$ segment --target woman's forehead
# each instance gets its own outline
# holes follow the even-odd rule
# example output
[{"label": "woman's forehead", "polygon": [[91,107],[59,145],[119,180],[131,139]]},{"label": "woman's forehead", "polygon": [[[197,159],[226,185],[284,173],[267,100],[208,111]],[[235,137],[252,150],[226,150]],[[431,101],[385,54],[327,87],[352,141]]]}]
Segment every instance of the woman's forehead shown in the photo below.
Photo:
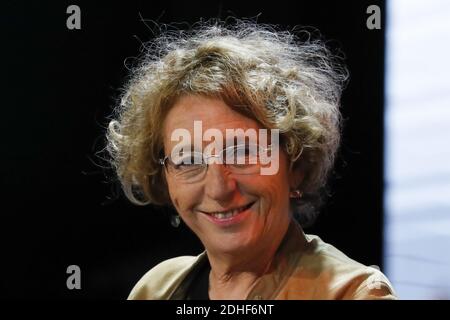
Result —
[{"label": "woman's forehead", "polygon": [[170,131],[176,130],[178,128],[183,128],[192,131],[195,129],[195,124],[200,121],[203,130],[211,129],[215,129],[224,131],[228,129],[248,129],[253,128],[257,129],[262,128],[256,120],[249,118],[230,107],[224,101],[219,99],[200,96],[184,96],[177,100],[168,113],[164,121],[164,127],[165,135]]}]

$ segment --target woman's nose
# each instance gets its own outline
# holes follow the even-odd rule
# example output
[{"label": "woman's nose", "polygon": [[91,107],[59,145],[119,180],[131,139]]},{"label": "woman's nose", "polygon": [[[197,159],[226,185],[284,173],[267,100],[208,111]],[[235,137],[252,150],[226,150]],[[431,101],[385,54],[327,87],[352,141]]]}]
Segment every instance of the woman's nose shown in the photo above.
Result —
[{"label": "woman's nose", "polygon": [[209,164],[205,179],[205,193],[211,198],[218,201],[225,201],[230,200],[233,196],[236,189],[236,180],[230,177],[228,172],[224,165],[220,164]]}]

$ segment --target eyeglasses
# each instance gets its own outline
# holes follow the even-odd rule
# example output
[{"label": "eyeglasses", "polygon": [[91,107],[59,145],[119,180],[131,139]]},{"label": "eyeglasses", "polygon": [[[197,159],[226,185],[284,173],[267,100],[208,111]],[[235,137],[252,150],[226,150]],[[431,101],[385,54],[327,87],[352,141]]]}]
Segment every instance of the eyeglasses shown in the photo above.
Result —
[{"label": "eyeglasses", "polygon": [[160,164],[164,166],[167,172],[172,175],[181,182],[186,183],[192,183],[197,182],[203,179],[206,173],[209,164],[216,163],[224,165],[231,173],[243,175],[249,175],[258,173],[261,167],[268,164],[270,157],[270,153],[272,150],[272,144],[266,148],[256,144],[243,144],[230,146],[221,150],[217,155],[206,155],[202,152],[192,151],[185,152],[178,154],[173,158],[166,156],[160,160]]}]

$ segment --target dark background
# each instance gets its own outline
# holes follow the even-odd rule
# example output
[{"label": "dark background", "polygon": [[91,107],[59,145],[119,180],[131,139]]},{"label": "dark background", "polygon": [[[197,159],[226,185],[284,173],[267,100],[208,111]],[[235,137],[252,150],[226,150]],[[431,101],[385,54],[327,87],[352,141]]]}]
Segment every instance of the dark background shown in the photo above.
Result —
[{"label": "dark background", "polygon": [[[195,236],[183,226],[177,229],[170,226],[170,214],[152,206],[138,207],[129,203],[114,184],[108,182],[111,172],[94,165],[99,162],[95,155],[104,145],[104,127],[127,74],[124,61],[130,62],[139,55],[142,42],[151,40],[153,34],[142,18],[164,23],[185,22],[177,25],[181,28],[202,18],[257,17],[259,22],[277,24],[288,29],[297,25],[318,27],[325,39],[333,40],[330,46],[339,47],[345,54],[351,78],[343,97],[344,133],[342,148],[331,183],[334,193],[314,227],[308,229],[361,263],[382,265],[383,117],[384,23],[385,8],[383,1],[273,1],[269,4],[246,1],[193,2],[189,1],[129,1],[119,3],[77,1],[54,3],[3,2],[0,17],[2,71],[1,82],[1,145],[0,296],[10,298],[83,298],[124,299],[143,273],[160,261],[178,255],[197,254],[203,249]],[[383,18],[382,30],[368,30],[366,26],[366,8],[373,3],[380,6]],[[66,286],[66,267],[73,264],[81,266],[82,290],[68,290]],[[67,30],[66,25],[66,7],[75,3],[81,7],[81,30]]]}]

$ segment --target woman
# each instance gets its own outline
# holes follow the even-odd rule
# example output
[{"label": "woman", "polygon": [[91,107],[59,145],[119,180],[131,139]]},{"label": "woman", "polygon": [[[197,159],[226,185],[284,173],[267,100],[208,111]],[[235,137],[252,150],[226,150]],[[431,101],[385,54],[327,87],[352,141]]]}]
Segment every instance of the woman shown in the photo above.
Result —
[{"label": "woman", "polygon": [[135,286],[128,299],[395,299],[394,290],[384,275],[376,269],[359,264],[316,236],[305,235],[295,216],[304,224],[313,219],[340,141],[339,99],[348,74],[320,41],[299,41],[291,33],[275,31],[269,27],[240,21],[231,28],[216,24],[207,24],[189,33],[167,34],[154,41],[145,54],[142,63],[134,70],[114,119],[109,125],[108,138],[112,162],[128,198],[139,205],[150,203],[172,206],[184,222],[199,237],[206,250],[197,257],[186,256],[169,259],[152,268]]}]

